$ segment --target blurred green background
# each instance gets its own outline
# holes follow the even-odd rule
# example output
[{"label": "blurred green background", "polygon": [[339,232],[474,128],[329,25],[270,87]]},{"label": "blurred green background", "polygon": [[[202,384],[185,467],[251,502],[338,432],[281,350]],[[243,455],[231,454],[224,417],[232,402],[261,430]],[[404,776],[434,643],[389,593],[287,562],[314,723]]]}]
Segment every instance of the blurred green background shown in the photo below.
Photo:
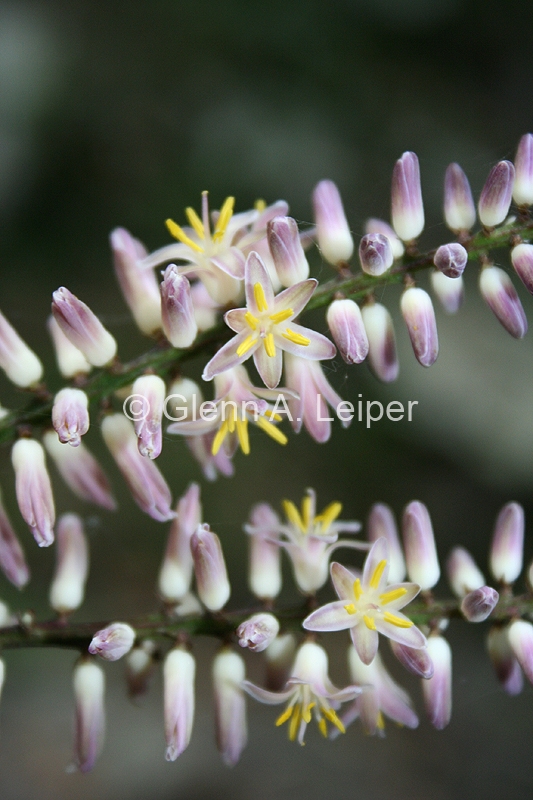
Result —
[{"label": "blurred green background", "polygon": [[[48,364],[50,386],[59,385],[44,327],[52,291],[64,283],[95,310],[118,339],[120,356],[127,360],[146,347],[121,300],[112,271],[107,234],[121,224],[153,249],[169,242],[163,223],[169,215],[181,222],[185,205],[199,206],[200,192],[208,188],[215,208],[231,193],[240,211],[257,199],[285,198],[298,221],[311,222],[310,192],[318,179],[331,178],[339,185],[355,237],[362,233],[365,216],[388,217],[390,176],[394,161],[408,148],[420,155],[427,224],[421,245],[430,247],[448,240],[441,213],[443,173],[450,160],[462,163],[477,197],[492,163],[513,156],[520,135],[533,128],[532,3],[471,0],[325,0],[255,2],[251,0],[121,2],[0,0],[0,308]],[[453,624],[448,635],[454,647],[454,711],[449,729],[437,734],[424,718],[418,684],[396,670],[400,680],[411,688],[422,720],[418,731],[401,731],[390,723],[385,740],[365,738],[356,724],[333,744],[309,731],[307,747],[287,744],[284,731],[274,729],[275,711],[250,702],[250,743],[236,769],[224,769],[214,747],[209,674],[212,642],[199,642],[198,717],[190,746],[176,764],[165,764],[160,677],[140,709],[127,701],[120,663],[108,667],[108,735],[104,752],[92,775],[64,774],[72,755],[71,652],[6,652],[8,676],[0,709],[0,794],[4,800],[73,798],[222,798],[266,800],[289,793],[296,800],[357,793],[361,798],[530,798],[533,784],[533,691],[511,700],[500,691],[484,653],[485,630]],[[283,449],[256,431],[250,457],[236,456],[236,477],[206,485],[183,440],[167,437],[161,464],[176,497],[193,478],[202,482],[205,519],[221,535],[230,565],[235,607],[247,602],[243,524],[254,501],[298,500],[308,485],[317,488],[319,505],[341,499],[345,517],[364,519],[373,501],[388,501],[398,513],[413,498],[429,504],[442,560],[455,543],[468,545],[485,570],[487,548],[497,510],[510,499],[524,503],[528,525],[527,558],[532,558],[533,348],[531,337],[516,343],[499,325],[477,296],[475,268],[469,267],[466,304],[456,319],[437,311],[442,353],[429,372],[418,365],[398,319],[401,372],[396,384],[382,387],[363,366],[348,368],[338,359],[327,375],[345,399],[418,400],[413,423],[378,423],[368,431],[357,421],[345,432],[337,424],[330,443],[319,447],[303,433]],[[86,439],[107,466],[121,507],[119,515],[100,513],[77,501],[54,475],[58,511],[75,510],[84,515],[91,542],[92,570],[79,619],[116,619],[152,609],[166,529],[138,512],[100,443],[96,423]],[[9,455],[4,453],[0,478],[8,507],[24,544],[35,577],[21,596],[2,578],[0,596],[15,609],[32,608],[45,618],[54,552],[38,550],[17,513]],[[332,639],[332,678],[344,684],[346,637]],[[388,288],[381,299],[398,318],[398,290]],[[18,398],[0,376],[1,403],[11,408]],[[313,274],[326,279],[331,274],[314,251]],[[260,679],[259,657],[249,659],[251,674]],[[521,292],[529,318],[533,305]]]}]

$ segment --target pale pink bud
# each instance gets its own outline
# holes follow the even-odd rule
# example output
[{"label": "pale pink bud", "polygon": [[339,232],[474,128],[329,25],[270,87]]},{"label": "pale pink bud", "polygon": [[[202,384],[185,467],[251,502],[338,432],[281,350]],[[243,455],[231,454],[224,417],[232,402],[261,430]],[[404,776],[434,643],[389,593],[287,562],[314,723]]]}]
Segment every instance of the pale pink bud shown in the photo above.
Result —
[{"label": "pale pink bud", "polygon": [[523,676],[522,671],[510,645],[508,636],[509,626],[498,626],[491,627],[487,640],[488,653],[496,673],[497,678],[507,693],[512,696],[519,694],[522,690],[523,686]]},{"label": "pale pink bud", "polygon": [[53,528],[55,521],[55,510],[50,479],[46,468],[44,451],[41,445],[36,440],[24,438],[18,440],[13,447],[11,456],[16,478],[16,492],[18,504],[23,518],[29,526],[34,537],[40,547],[49,546],[54,540]]},{"label": "pale pink bud", "polygon": [[515,176],[513,190],[513,199],[518,206],[527,206],[533,204],[533,135],[529,133],[521,137],[517,150],[514,163],[515,167]]},{"label": "pale pink bud", "polygon": [[533,625],[529,622],[520,619],[512,622],[508,629],[508,637],[510,646],[521,668],[529,681],[533,684]]},{"label": "pale pink bud", "polygon": [[434,673],[434,668],[433,663],[429,655],[427,647],[415,649],[404,645],[392,640],[389,640],[390,645],[393,653],[400,663],[410,672],[416,676],[424,679],[428,679],[432,677]]},{"label": "pale pink bud", "polygon": [[130,697],[135,698],[145,693],[148,688],[148,683],[155,667],[154,655],[156,647],[154,642],[150,640],[145,640],[139,645],[134,647],[126,654],[125,663],[126,678],[128,686],[128,692]]},{"label": "pale pink bud", "polygon": [[392,178],[391,203],[391,215],[393,228],[400,239],[406,242],[412,241],[418,237],[424,228],[424,213],[420,181],[419,161],[415,153],[409,151],[404,153],[394,166]]},{"label": "pale pink bud", "polygon": [[103,744],[105,725],[104,694],[105,688],[105,677],[102,668],[95,663],[84,658],[75,665],[73,676],[73,684],[76,707],[75,742],[75,754],[76,764],[80,771],[87,772],[93,768]]},{"label": "pale pink bud", "polygon": [[101,428],[104,440],[128,485],[134,499],[141,509],[158,521],[164,521],[174,518],[174,513],[171,507],[171,494],[167,484],[154,462],[140,455],[137,445],[137,438],[130,422],[121,413],[106,416],[103,420]]},{"label": "pale pink bud", "polygon": [[450,722],[452,706],[452,664],[451,649],[446,639],[440,636],[430,636],[427,643],[428,654],[434,666],[434,672],[432,677],[423,681],[422,687],[426,712],[431,724],[438,730],[444,729]]},{"label": "pale pink bud", "polygon": [[461,611],[467,620],[475,623],[485,621],[491,614],[499,600],[499,593],[491,587],[485,585],[468,593],[463,599],[461,605]]},{"label": "pale pink bud", "polygon": [[167,747],[165,757],[167,761],[175,761],[188,745],[191,737],[194,715],[194,697],[195,663],[193,656],[183,648],[176,648],[169,651],[165,659],[163,668],[165,736]]},{"label": "pale pink bud", "polygon": [[370,542],[374,542],[380,538],[385,538],[389,546],[389,583],[401,582],[405,579],[406,571],[405,561],[394,516],[390,508],[386,504],[377,503],[372,506],[367,521],[367,537]]},{"label": "pale pink bud", "polygon": [[38,383],[41,379],[43,374],[43,368],[39,359],[20,337],[4,316],[0,312],[0,368],[4,370],[10,381],[19,387],[26,388]]},{"label": "pale pink bud", "polygon": [[366,234],[362,237],[359,246],[359,257],[362,270],[366,273],[373,276],[379,276],[386,272],[392,265],[394,259],[391,245],[389,240],[385,235],[378,233]]},{"label": "pale pink bud", "polygon": [[20,589],[26,585],[30,577],[28,567],[25,560],[24,553],[3,506],[1,494],[0,492],[0,567],[10,582]]},{"label": "pale pink bud", "polygon": [[294,634],[290,633],[285,633],[276,637],[267,648],[265,651],[266,672],[265,683],[266,688],[273,691],[279,691],[285,684],[289,676],[295,658],[296,648],[296,640]]},{"label": "pale pink bud", "polygon": [[296,221],[292,218],[277,216],[267,224],[267,237],[270,250],[281,285],[287,287],[309,278],[309,266],[302,246]]},{"label": "pale pink bud", "polygon": [[368,340],[361,312],[357,303],[349,299],[339,299],[333,301],[328,308],[327,315],[327,322],[334,341],[344,361],[349,364],[360,363],[366,358],[369,348]]},{"label": "pale pink bud", "polygon": [[84,374],[89,373],[92,368],[82,352],[70,342],[63,332],[53,316],[51,315],[48,319],[47,324],[49,332],[53,342],[58,369],[64,377],[71,378],[79,374]]},{"label": "pale pink bud", "polygon": [[328,262],[334,265],[349,260],[353,253],[354,244],[345,215],[341,197],[337,187],[331,180],[323,180],[317,184],[313,192],[313,202],[318,243],[323,256]]},{"label": "pale pink bud", "polygon": [[65,287],[61,287],[53,293],[52,312],[60,328],[73,345],[81,351],[89,363],[98,367],[106,365],[115,357],[117,348],[116,341],[86,304],[81,301]]},{"label": "pale pink bud", "polygon": [[125,401],[124,410],[129,419],[133,420],[135,432],[138,438],[138,446],[139,452],[142,456],[154,459],[160,455],[162,447],[162,418],[165,405],[166,391],[165,382],[156,375],[144,375],[135,380],[130,397]]},{"label": "pale pink bud", "polygon": [[427,590],[433,588],[439,580],[440,570],[431,520],[426,506],[418,501],[413,501],[404,510],[402,522],[402,533],[408,574],[410,579],[420,585],[421,590]]},{"label": "pale pink bud", "polygon": [[515,581],[522,569],[523,563],[523,548],[525,523],[523,507],[516,503],[508,503],[502,509],[497,517],[491,545],[489,564],[491,572],[496,580],[509,584]]},{"label": "pale pink bud", "polygon": [[172,521],[164,558],[159,575],[158,585],[160,594],[166,602],[175,602],[186,596],[189,590],[192,577],[193,565],[190,543],[191,537],[201,522],[202,512],[200,501],[200,487],[193,482],[178,503],[176,510],[177,514],[176,518]]},{"label": "pale pink bud", "polygon": [[116,622],[97,632],[93,637],[88,649],[91,654],[100,656],[103,660],[112,661],[118,660],[131,651],[136,635],[135,630],[127,623]]},{"label": "pale pink bud", "polygon": [[249,524],[245,526],[245,530],[249,535],[249,571],[248,584],[253,594],[260,599],[274,598],[280,593],[282,582],[280,555],[280,549],[276,541],[280,522],[277,515],[267,503],[255,505],[252,509]]},{"label": "pale pink bud", "polygon": [[388,240],[392,250],[394,260],[401,258],[405,251],[402,241],[399,239],[394,230],[387,222],[377,218],[369,218],[365,224],[365,234],[383,234]]},{"label": "pale pink bud", "polygon": [[511,254],[511,260],[514,268],[521,281],[529,292],[533,295],[533,244],[521,243],[512,249]]},{"label": "pale pink bud", "polygon": [[368,362],[376,377],[385,382],[393,381],[398,377],[399,365],[396,348],[396,339],[392,319],[387,309],[382,304],[375,303],[363,306],[361,312],[369,343]]},{"label": "pale pink bud", "polygon": [[438,270],[450,278],[457,278],[461,276],[466,266],[468,259],[468,254],[465,248],[460,243],[450,243],[440,246],[437,250],[434,256],[433,263]]},{"label": "pale pink bud", "polygon": [[476,211],[468,178],[460,166],[456,163],[452,163],[446,168],[444,187],[444,215],[447,226],[454,232],[469,231],[475,223],[476,217]]},{"label": "pale pink bud", "polygon": [[524,310],[513,285],[506,271],[494,266],[483,268],[480,274],[479,285],[482,296],[489,307],[503,326],[514,338],[521,339],[527,334],[528,325]]},{"label": "pale pink bud", "polygon": [[446,569],[449,582],[452,590],[458,598],[462,598],[468,593],[485,585],[485,578],[479,569],[470,553],[464,547],[456,547],[451,550],[446,563]]},{"label": "pale pink bud", "polygon": [[211,611],[218,611],[225,605],[230,595],[230,588],[221,544],[218,536],[210,530],[208,525],[199,525],[197,529],[191,538],[191,550],[193,558],[198,594],[203,604]]},{"label": "pale pink bud", "polygon": [[60,442],[55,432],[47,431],[43,436],[43,440],[46,450],[54,462],[64,481],[75,495],[83,500],[94,503],[111,511],[116,510],[117,504],[112,494],[108,479],[95,458],[83,443],[74,449]]},{"label": "pale pink bud", "polygon": [[244,660],[237,654],[228,649],[224,649],[215,656],[212,669],[215,704],[215,722],[217,747],[225,764],[231,767],[238,762],[240,755],[246,744],[247,738],[246,710],[244,693],[241,687],[245,677],[245,667]]},{"label": "pale pink bud", "polygon": [[478,211],[480,220],[485,227],[490,228],[498,225],[505,220],[511,203],[515,171],[513,164],[509,161],[504,160],[499,162],[491,169],[481,193],[478,204]]},{"label": "pale pink bud", "polygon": [[198,328],[196,323],[190,285],[188,280],[184,275],[180,275],[177,266],[172,264],[167,267],[163,275],[163,280],[160,285],[161,295],[161,305],[163,329],[166,337],[173,346],[179,348],[189,347],[194,341],[197,335]]},{"label": "pale pink bud", "polygon": [[271,614],[265,612],[254,615],[244,622],[237,628],[236,632],[239,639],[239,645],[244,648],[247,648],[254,652],[263,652],[277,635],[279,631],[279,621]]},{"label": "pale pink bud", "polygon": [[89,429],[88,397],[83,391],[67,387],[59,391],[55,397],[52,412],[52,423],[61,443],[67,443],[74,447],[80,446],[81,438]]},{"label": "pale pink bud", "polygon": [[138,262],[146,256],[147,252],[143,245],[126,230],[122,228],[117,228],[110,234],[110,242],[113,254],[115,273],[125,300],[132,313],[137,325],[142,332],[149,335],[160,329],[162,324],[161,317],[161,299],[158,282],[152,270],[140,267]]},{"label": "pale pink bud", "polygon": [[456,278],[450,278],[438,271],[431,273],[430,278],[433,291],[445,311],[449,314],[457,313],[464,299],[464,283],[462,277]]},{"label": "pale pink bud", "polygon": [[430,297],[425,290],[415,287],[410,287],[403,292],[401,299],[401,311],[406,324],[415,356],[422,366],[429,367],[436,361],[439,349],[437,328],[433,305]]},{"label": "pale pink bud", "polygon": [[55,571],[49,594],[49,601],[52,608],[60,614],[70,613],[78,608],[83,601],[88,569],[88,549],[82,522],[79,516],[75,514],[64,514],[59,518],[56,531],[57,542]]}]

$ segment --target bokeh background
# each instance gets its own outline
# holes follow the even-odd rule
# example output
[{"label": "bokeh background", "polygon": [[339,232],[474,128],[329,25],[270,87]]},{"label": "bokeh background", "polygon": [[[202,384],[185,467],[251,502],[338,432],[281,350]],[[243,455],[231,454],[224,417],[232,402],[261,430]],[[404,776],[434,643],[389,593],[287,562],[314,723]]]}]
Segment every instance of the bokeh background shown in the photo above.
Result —
[{"label": "bokeh background", "polygon": [[[430,247],[448,240],[441,213],[443,173],[450,160],[462,163],[478,196],[489,168],[500,158],[512,158],[520,135],[531,129],[533,5],[525,0],[305,0],[226,0],[172,0],[96,2],[89,0],[0,1],[0,306],[46,363],[51,387],[60,386],[44,327],[52,291],[63,283],[88,303],[117,337],[124,360],[147,348],[121,301],[112,271],[107,235],[116,225],[126,226],[152,250],[168,241],[163,219],[181,219],[185,205],[199,205],[200,192],[208,188],[215,208],[231,193],[242,211],[258,198],[287,200],[298,221],[311,222],[310,192],[318,179],[331,178],[339,185],[355,237],[362,233],[365,216],[388,216],[390,176],[394,160],[409,148],[420,156],[427,223],[421,245]],[[108,666],[108,742],[93,774],[66,774],[72,744],[71,652],[6,652],[8,675],[0,709],[0,794],[4,800],[83,798],[223,798],[264,800],[285,795],[312,800],[355,792],[360,798],[530,798],[533,784],[533,690],[511,700],[499,689],[484,651],[485,628],[453,624],[448,633],[454,649],[454,711],[449,729],[437,734],[424,718],[418,683],[395,670],[414,697],[422,722],[415,732],[388,725],[386,740],[365,737],[356,725],[334,743],[324,742],[310,729],[305,748],[287,744],[285,732],[274,728],[275,710],[249,702],[251,742],[233,771],[222,766],[214,745],[210,680],[211,642],[198,642],[198,714],[190,747],[175,764],[165,764],[160,676],[139,708],[127,700],[120,663]],[[257,432],[250,457],[236,456],[236,477],[206,484],[182,440],[167,437],[161,464],[176,497],[194,479],[202,482],[205,518],[224,540],[237,607],[249,600],[245,584],[246,545],[241,528],[254,501],[298,500],[308,485],[317,488],[320,505],[341,499],[345,517],[364,519],[373,501],[389,502],[397,513],[413,498],[429,504],[442,559],[457,542],[469,546],[484,569],[494,517],[508,499],[524,503],[528,522],[527,558],[532,556],[533,346],[531,337],[516,343],[499,325],[477,296],[475,267],[470,266],[465,306],[456,319],[437,312],[442,352],[430,371],[418,366],[398,319],[401,374],[395,385],[382,387],[363,366],[348,368],[339,360],[328,368],[328,377],[345,399],[417,400],[413,423],[379,423],[368,430],[355,421],[346,432],[336,425],[330,443],[319,447],[303,433],[283,449]],[[88,435],[88,445],[102,456],[120,503],[119,515],[100,513],[76,500],[54,475],[58,511],[75,510],[84,516],[91,543],[92,567],[86,599],[77,619],[117,619],[152,609],[157,603],[155,584],[167,529],[138,512],[101,445],[96,422]],[[45,618],[54,550],[38,551],[17,512],[9,454],[2,454],[0,477],[7,505],[25,546],[34,577],[22,596],[0,578],[0,596],[15,609],[30,608]],[[332,677],[341,686],[345,680],[346,637],[332,638]],[[21,401],[0,375],[1,404],[10,407]],[[398,290],[390,287],[381,298],[398,318]],[[316,251],[311,254],[315,276],[326,279],[331,274]],[[261,680],[260,657],[249,659],[250,674]],[[191,364],[190,376],[200,375],[201,364]],[[530,320],[533,305],[521,292]]]}]

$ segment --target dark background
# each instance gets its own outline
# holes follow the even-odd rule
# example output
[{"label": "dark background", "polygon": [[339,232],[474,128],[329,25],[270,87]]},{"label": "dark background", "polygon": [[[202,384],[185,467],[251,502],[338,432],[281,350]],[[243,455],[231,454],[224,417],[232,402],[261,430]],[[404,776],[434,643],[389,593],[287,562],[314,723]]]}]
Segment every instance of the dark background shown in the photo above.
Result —
[{"label": "dark background", "polygon": [[[362,233],[366,215],[388,217],[390,176],[395,159],[410,148],[420,156],[427,225],[421,245],[430,247],[448,240],[441,213],[443,171],[451,160],[462,163],[477,197],[490,167],[501,158],[512,158],[520,135],[533,128],[532,3],[477,0],[389,0],[173,2],[0,1],[0,307],[47,363],[49,386],[60,386],[44,327],[52,291],[64,283],[99,314],[118,340],[120,357],[128,359],[145,349],[114,283],[107,238],[114,226],[126,226],[152,250],[169,241],[163,222],[169,215],[182,222],[185,205],[199,206],[200,192],[208,188],[215,208],[231,193],[240,211],[259,198],[286,198],[296,219],[311,222],[310,192],[325,176],[338,182],[355,237]],[[363,798],[530,798],[533,781],[533,698],[529,686],[520,698],[507,698],[498,687],[483,649],[486,628],[453,624],[448,634],[454,650],[454,711],[449,729],[437,734],[423,717],[419,686],[396,669],[398,679],[411,688],[422,720],[415,733],[388,724],[386,740],[365,738],[356,724],[334,743],[324,742],[310,729],[306,748],[287,744],[285,731],[274,729],[275,710],[250,702],[250,743],[236,769],[224,769],[214,748],[209,678],[212,642],[199,642],[198,714],[190,747],[174,765],[165,764],[160,676],[140,709],[126,701],[121,664],[108,667],[108,736],[103,754],[92,775],[64,775],[72,753],[71,652],[6,652],[7,678],[0,710],[0,782],[2,798],[202,798],[269,799],[290,793],[295,800],[356,794]],[[437,311],[442,353],[429,372],[416,363],[400,320],[397,325],[402,368],[398,382],[383,388],[363,366],[348,368],[339,360],[328,368],[328,377],[345,399],[418,400],[413,423],[378,423],[369,431],[355,421],[347,432],[336,425],[330,443],[319,447],[303,433],[282,450],[256,430],[250,457],[236,456],[236,477],[206,485],[182,440],[167,437],[161,464],[176,497],[192,479],[202,480],[205,518],[222,537],[230,567],[235,607],[248,601],[245,584],[246,545],[241,528],[254,501],[298,500],[308,485],[317,488],[320,507],[337,498],[344,503],[343,517],[364,519],[373,501],[389,502],[398,514],[414,498],[429,504],[442,560],[455,543],[468,545],[484,570],[494,517],[508,499],[524,503],[528,522],[527,557],[531,558],[531,477],[533,438],[531,337],[515,343],[498,324],[477,296],[475,266],[468,267],[466,305],[456,319]],[[54,474],[58,511],[76,510],[85,517],[91,543],[92,566],[86,601],[76,619],[118,619],[152,609],[166,528],[138,512],[101,445],[96,420],[86,439],[106,465],[121,507],[118,515],[99,512],[75,500]],[[0,596],[15,609],[32,608],[44,619],[54,552],[38,550],[17,513],[10,460],[5,453],[0,472],[6,503],[24,544],[35,577],[21,596],[2,578]],[[332,678],[344,685],[346,637],[332,637]],[[0,376],[1,404],[13,408],[18,397]],[[398,290],[388,288],[381,299],[397,318]],[[331,274],[314,251],[313,274],[324,279]],[[249,659],[251,674],[261,679],[258,657]],[[530,319],[532,302],[521,293]],[[320,314],[314,326],[326,329]]]}]

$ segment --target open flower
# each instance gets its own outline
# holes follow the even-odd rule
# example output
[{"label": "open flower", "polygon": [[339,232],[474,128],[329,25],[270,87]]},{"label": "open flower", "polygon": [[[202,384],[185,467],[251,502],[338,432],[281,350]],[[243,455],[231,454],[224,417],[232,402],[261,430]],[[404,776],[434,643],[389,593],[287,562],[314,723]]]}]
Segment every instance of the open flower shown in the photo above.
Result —
[{"label": "open flower", "polygon": [[364,664],[370,664],[376,655],[380,633],[404,645],[417,649],[426,646],[426,638],[410,619],[399,611],[420,592],[420,587],[413,583],[396,583],[388,585],[389,559],[389,547],[386,539],[380,537],[374,544],[368,554],[361,579],[355,578],[352,572],[335,561],[331,566],[331,577],[339,599],[316,610],[303,621],[303,628],[313,631],[334,631],[350,629],[352,640],[359,656]]},{"label": "open flower", "polygon": [[224,345],[206,365],[203,375],[204,380],[210,380],[219,374],[240,364],[253,355],[256,367],[266,386],[272,389],[279,385],[282,369],[282,351],[313,360],[333,359],[336,351],[334,345],[323,335],[293,322],[308,302],[315,290],[318,281],[310,279],[295,284],[275,296],[267,269],[257,253],[253,252],[247,258],[244,273],[247,308],[232,309],[225,314],[225,321],[237,335]]}]

